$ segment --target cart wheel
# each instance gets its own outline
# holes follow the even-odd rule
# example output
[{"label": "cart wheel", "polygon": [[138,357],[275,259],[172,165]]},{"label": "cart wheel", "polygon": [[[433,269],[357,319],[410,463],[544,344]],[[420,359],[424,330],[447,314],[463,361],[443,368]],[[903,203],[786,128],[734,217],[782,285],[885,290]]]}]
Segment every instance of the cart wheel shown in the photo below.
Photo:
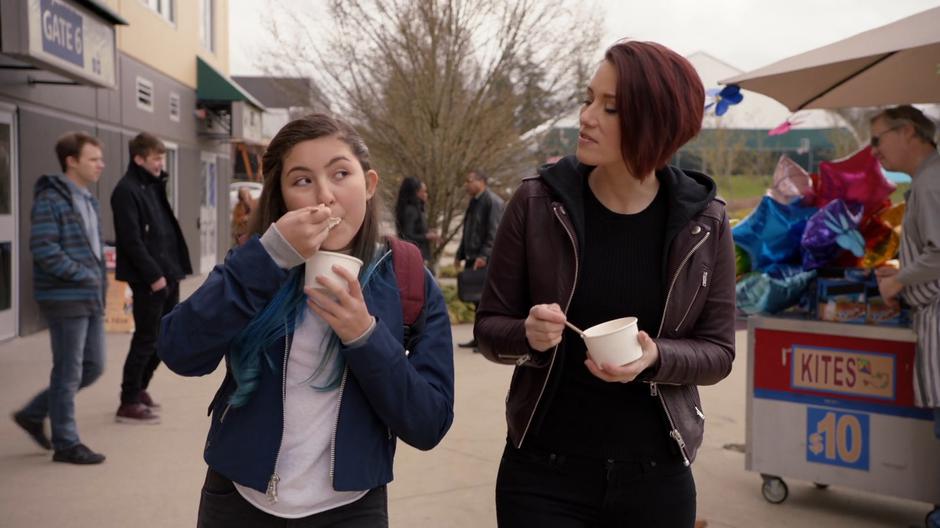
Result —
[{"label": "cart wheel", "polygon": [[823,490],[827,489],[830,486],[827,484],[816,482],[813,483],[816,488],[816,489]]},{"label": "cart wheel", "polygon": [[769,502],[775,504],[779,504],[785,501],[788,496],[788,488],[784,481],[778,477],[767,477],[763,482],[761,490],[763,497]]}]

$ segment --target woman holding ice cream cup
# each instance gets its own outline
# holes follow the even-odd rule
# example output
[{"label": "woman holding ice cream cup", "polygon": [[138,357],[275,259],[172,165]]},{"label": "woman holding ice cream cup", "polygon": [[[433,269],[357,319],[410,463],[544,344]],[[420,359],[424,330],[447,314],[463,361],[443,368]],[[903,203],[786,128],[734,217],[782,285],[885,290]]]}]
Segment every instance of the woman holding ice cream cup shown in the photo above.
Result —
[{"label": "woman holding ice cream cup", "polygon": [[[657,43],[621,41],[609,48],[585,91],[577,152],[528,176],[508,204],[496,238],[487,280],[474,328],[481,352],[492,361],[517,365],[507,397],[508,440],[500,466],[495,497],[499,526],[694,526],[696,489],[689,467],[702,441],[705,420],[696,385],[715,384],[729,374],[734,356],[735,279],[733,243],[723,201],[717,198],[715,182],[703,174],[667,165],[674,153],[700,131],[705,90],[689,61]],[[639,349],[631,356],[600,356],[594,341],[617,333],[614,350]]]}]

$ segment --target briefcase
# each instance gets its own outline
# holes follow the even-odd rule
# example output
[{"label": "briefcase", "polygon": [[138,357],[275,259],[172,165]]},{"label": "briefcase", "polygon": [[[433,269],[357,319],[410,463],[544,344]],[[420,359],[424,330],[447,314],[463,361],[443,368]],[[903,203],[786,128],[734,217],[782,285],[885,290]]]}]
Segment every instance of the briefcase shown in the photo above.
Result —
[{"label": "briefcase", "polygon": [[465,270],[457,274],[458,298],[464,302],[470,302],[477,303],[480,301],[486,276],[486,268],[475,270]]}]

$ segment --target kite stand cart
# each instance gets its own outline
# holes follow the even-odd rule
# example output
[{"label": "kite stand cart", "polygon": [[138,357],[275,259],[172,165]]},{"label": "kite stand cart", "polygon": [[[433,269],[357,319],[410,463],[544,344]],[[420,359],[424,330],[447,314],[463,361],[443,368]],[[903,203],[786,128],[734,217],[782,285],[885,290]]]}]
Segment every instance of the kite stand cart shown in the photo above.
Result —
[{"label": "kite stand cart", "polygon": [[822,490],[833,485],[940,505],[940,441],[934,436],[932,411],[914,407],[913,390],[914,333],[908,328],[861,325],[752,315],[748,320],[748,380],[746,406],[746,469],[761,474],[761,493],[768,502],[778,505],[786,500],[790,491],[784,478],[810,482]]}]

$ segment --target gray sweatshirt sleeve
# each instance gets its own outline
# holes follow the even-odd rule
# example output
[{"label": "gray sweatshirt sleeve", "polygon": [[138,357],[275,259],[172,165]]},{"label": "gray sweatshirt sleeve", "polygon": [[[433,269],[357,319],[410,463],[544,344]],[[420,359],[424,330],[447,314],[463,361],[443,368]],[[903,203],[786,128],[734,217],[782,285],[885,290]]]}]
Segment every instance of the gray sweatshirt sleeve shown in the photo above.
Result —
[{"label": "gray sweatshirt sleeve", "polygon": [[940,213],[940,171],[930,171],[918,176],[927,178],[923,186],[917,189],[917,208],[914,219],[923,244],[916,259],[902,268],[897,276],[898,281],[907,286],[915,285],[929,281],[940,279]]},{"label": "gray sweatshirt sleeve", "polygon": [[286,240],[277,229],[273,222],[260,239],[261,244],[278,266],[284,269],[290,269],[304,263],[304,259]]}]

